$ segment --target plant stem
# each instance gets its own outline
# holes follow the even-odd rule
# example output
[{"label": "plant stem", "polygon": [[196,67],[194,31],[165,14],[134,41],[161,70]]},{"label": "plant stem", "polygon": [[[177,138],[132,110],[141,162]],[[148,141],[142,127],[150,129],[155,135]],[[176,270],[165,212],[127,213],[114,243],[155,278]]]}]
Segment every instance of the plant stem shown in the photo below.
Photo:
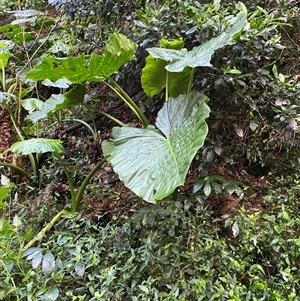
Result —
[{"label": "plant stem", "polygon": [[75,193],[73,181],[66,165],[59,154],[57,153],[55,153],[54,156],[58,159],[61,164],[67,178],[69,185],[70,193],[71,193],[72,211],[74,211],[75,197]]},{"label": "plant stem", "polygon": [[55,223],[59,220],[62,215],[66,215],[70,214],[70,212],[66,210],[63,210],[54,216],[54,217],[37,235],[30,241],[29,242],[23,249],[23,251],[27,250],[28,249],[37,241],[44,236],[46,232],[50,230]]},{"label": "plant stem", "polygon": [[93,136],[94,140],[95,140],[97,133],[95,133],[95,132],[89,124],[84,121],[80,119],[73,118],[71,119],[65,119],[65,121],[74,121],[80,123],[86,127],[91,133]]},{"label": "plant stem", "polygon": [[25,170],[21,168],[16,165],[4,162],[1,161],[0,164],[0,166],[4,166],[15,170],[25,176],[26,178],[30,179],[30,174],[25,171]]},{"label": "plant stem", "polygon": [[86,177],[82,183],[76,195],[75,200],[72,206],[72,211],[74,212],[78,212],[79,210],[80,203],[82,199],[83,195],[84,192],[91,179],[94,175],[99,169],[106,161],[106,159],[103,159],[98,163]]},{"label": "plant stem", "polygon": [[[24,133],[22,129],[19,125],[12,112],[8,106],[5,107],[9,114],[13,124],[15,130],[20,140],[23,141],[27,138],[26,134]],[[34,180],[40,182],[39,177],[40,179],[40,176],[38,166],[37,158],[34,157],[33,154],[28,154],[29,159],[30,159],[32,170],[33,170]]]},{"label": "plant stem", "polygon": [[[13,277],[11,277],[11,275],[8,269],[6,264],[5,264],[3,260],[0,259],[1,266],[3,267],[6,273],[9,277],[9,278],[11,281],[14,288],[17,289],[16,285],[14,281]],[[18,299],[19,301],[19,298]]]},{"label": "plant stem", "polygon": [[169,73],[167,70],[166,77],[166,88],[165,97],[165,101],[167,102],[169,98]]},{"label": "plant stem", "polygon": [[108,114],[101,110],[94,108],[95,111],[104,116],[110,119],[116,123],[120,126],[122,127],[126,125],[125,124],[116,118],[112,116],[109,114]]},{"label": "plant stem", "polygon": [[147,127],[149,125],[149,121],[140,109],[136,104],[122,88],[118,84],[118,83],[111,78],[108,79],[112,82],[113,86],[107,83],[108,82],[103,82],[107,85],[124,101],[139,119],[143,124],[144,127]]},{"label": "plant stem", "polygon": [[194,77],[195,69],[196,68],[191,68],[190,78],[189,81],[188,86],[187,93],[188,95],[191,91]]},{"label": "plant stem", "polygon": [[5,74],[5,69],[1,61],[2,69],[2,81],[1,79],[2,83],[2,88],[4,93],[6,91],[6,87]]}]

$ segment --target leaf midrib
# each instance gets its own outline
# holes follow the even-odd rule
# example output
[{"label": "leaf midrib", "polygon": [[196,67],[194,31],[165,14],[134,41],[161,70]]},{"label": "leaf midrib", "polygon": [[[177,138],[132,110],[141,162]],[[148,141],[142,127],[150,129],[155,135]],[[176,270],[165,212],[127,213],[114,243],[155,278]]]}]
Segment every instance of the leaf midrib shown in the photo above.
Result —
[{"label": "leaf midrib", "polygon": [[170,139],[168,138],[166,139],[168,148],[169,149],[175,163],[178,174],[179,174],[179,169],[177,160],[172,148],[170,141]]}]

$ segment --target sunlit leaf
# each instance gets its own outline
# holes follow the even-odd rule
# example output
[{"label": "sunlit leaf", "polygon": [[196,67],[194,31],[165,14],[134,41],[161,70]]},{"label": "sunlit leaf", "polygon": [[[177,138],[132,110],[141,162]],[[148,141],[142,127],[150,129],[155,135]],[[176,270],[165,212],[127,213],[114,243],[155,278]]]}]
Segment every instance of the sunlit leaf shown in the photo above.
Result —
[{"label": "sunlit leaf", "polygon": [[1,175],[1,181],[0,182],[2,186],[9,186],[11,183],[10,179],[4,175]]},{"label": "sunlit leaf", "polygon": [[64,78],[60,79],[56,80],[58,81],[52,82],[51,80],[47,79],[45,79],[42,83],[43,85],[48,86],[60,88],[66,88],[64,89],[68,88],[71,83],[68,79]]},{"label": "sunlit leaf", "polygon": [[42,265],[42,270],[45,276],[51,273],[55,268],[55,259],[53,255],[50,251],[47,251],[45,255],[43,256]]},{"label": "sunlit leaf", "polygon": [[156,125],[158,129],[150,126],[144,129],[125,127],[120,128],[116,126],[113,130],[113,143],[104,142],[102,145],[105,155],[110,157],[110,161],[115,171],[126,186],[148,202],[155,202],[155,200],[161,200],[173,192],[178,186],[183,184],[191,162],[198,149],[203,145],[208,129],[205,119],[208,117],[210,111],[208,106],[206,105],[207,97],[195,91],[187,95],[181,95],[166,102],[158,114]]},{"label": "sunlit leaf", "polygon": [[232,226],[232,233],[234,238],[236,238],[239,234],[240,233],[238,223],[236,222],[234,222]]},{"label": "sunlit leaf", "polygon": [[50,114],[58,111],[62,109],[74,106],[83,103],[86,89],[83,85],[77,85],[76,87],[67,92],[63,94],[54,94],[45,102],[44,102],[42,106],[38,103],[39,106],[41,106],[39,110],[32,112],[26,116],[26,120],[30,120],[34,124],[38,121],[46,117]]},{"label": "sunlit leaf", "polygon": [[58,288],[55,287],[53,288],[49,291],[48,291],[42,295],[41,294],[42,299],[40,300],[47,301],[53,301],[57,300],[57,299],[59,296],[59,292]]},{"label": "sunlit leaf", "polygon": [[24,99],[21,101],[22,107],[30,113],[32,113],[34,111],[39,110],[43,107],[44,103],[44,102],[39,99],[35,98],[27,98],[29,99]]},{"label": "sunlit leaf", "polygon": [[190,51],[187,51],[187,49],[175,50],[171,49],[153,48],[147,49],[150,54],[155,58],[164,60],[170,62],[165,68],[170,72],[182,72],[186,67],[211,66],[211,57],[217,49],[219,49],[227,45],[233,44],[237,34],[242,30],[248,26],[247,18],[247,14],[244,10],[231,20],[231,26],[229,29],[218,36],[204,43],[199,46],[195,47]]},{"label": "sunlit leaf", "polygon": [[49,152],[55,153],[55,152],[59,153],[64,152],[64,147],[62,146],[62,142],[63,141],[54,139],[38,138],[34,138],[26,140],[16,142],[8,149],[12,152],[18,155],[26,155],[36,153],[40,153],[38,154]]},{"label": "sunlit leaf", "polygon": [[32,268],[35,269],[41,264],[43,257],[42,251],[39,252],[38,251],[32,259]]},{"label": "sunlit leaf", "polygon": [[76,274],[82,277],[84,275],[85,271],[85,265],[83,263],[79,262],[77,264],[76,262],[75,269]]},{"label": "sunlit leaf", "polygon": [[204,186],[204,187],[203,191],[206,196],[209,196],[211,193],[211,186],[210,182],[206,182]]},{"label": "sunlit leaf", "polygon": [[122,66],[127,62],[133,59],[137,45],[122,34],[114,33],[107,41],[103,56],[100,56],[96,54],[89,56],[82,55],[78,57],[56,58],[47,56],[42,62],[42,63],[34,67],[34,69],[27,74],[28,78],[36,80],[43,80],[48,79],[52,81],[56,81],[64,78],[73,83],[83,83],[87,81],[93,81],[100,82],[111,76],[113,74]]},{"label": "sunlit leaf", "polygon": [[[141,82],[145,93],[150,97],[152,97],[160,92],[167,87],[169,96],[174,97],[186,93],[191,73],[191,68],[188,67],[184,69],[184,71],[180,73],[171,73],[167,71],[165,67],[169,64],[165,60],[153,58],[150,54],[146,59],[146,64],[142,71]],[[181,50],[184,45],[183,39],[181,38],[172,41],[168,41],[164,39],[161,40],[161,48],[168,49]]]}]

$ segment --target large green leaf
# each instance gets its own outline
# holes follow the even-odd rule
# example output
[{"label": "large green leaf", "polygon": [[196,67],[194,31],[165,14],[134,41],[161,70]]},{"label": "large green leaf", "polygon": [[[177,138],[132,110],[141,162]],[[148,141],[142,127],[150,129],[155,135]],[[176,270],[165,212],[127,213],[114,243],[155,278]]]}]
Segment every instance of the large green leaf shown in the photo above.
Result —
[{"label": "large green leaf", "polygon": [[113,128],[113,142],[104,142],[102,146],[104,153],[112,165],[115,171],[127,187],[148,202],[154,202],[162,199],[171,194],[178,186],[183,184],[191,162],[197,151],[203,145],[208,129],[205,119],[209,116],[210,109],[204,102],[208,100],[206,96],[195,91],[187,95],[180,95],[175,98],[170,98],[159,112],[156,123],[157,129],[152,126],[143,129],[127,127],[117,127]]},{"label": "large green leaf", "polygon": [[150,54],[155,58],[164,60],[170,62],[165,68],[170,72],[182,72],[186,67],[211,66],[210,59],[211,61],[211,57],[216,50],[221,48],[227,45],[233,44],[238,34],[249,25],[247,21],[247,11],[242,12],[238,13],[239,14],[230,21],[231,27],[220,35],[204,43],[197,47],[194,47],[191,51],[187,51],[187,49],[176,50],[170,49],[155,48],[151,48],[147,49]]},{"label": "large green leaf", "polygon": [[[32,112],[26,116],[26,119],[31,121],[34,125],[37,121],[47,117],[47,115],[58,111],[62,109],[74,106],[83,103],[86,90],[85,86],[79,85],[64,94],[53,94],[42,106],[39,102],[40,109],[36,111]],[[27,105],[27,108],[30,108],[27,102],[25,102],[24,105]]]},{"label": "large green leaf", "polygon": [[49,152],[56,153],[54,152],[59,153],[64,152],[64,147],[62,146],[62,142],[61,140],[53,139],[37,138],[33,138],[27,140],[15,142],[7,151],[10,151],[18,155],[26,155],[36,153],[40,153],[38,154]]},{"label": "large green leaf", "polygon": [[133,59],[137,46],[135,43],[123,35],[116,33],[111,36],[107,41],[103,56],[93,54],[89,56],[82,55],[78,57],[57,58],[51,57],[46,57],[42,62],[42,63],[34,67],[32,71],[28,72],[27,77],[36,80],[43,80],[48,79],[53,82],[63,78],[69,79],[68,80],[73,83],[83,83],[87,81],[96,81],[100,82],[111,76],[113,74],[122,66],[127,62]]},{"label": "large green leaf", "polygon": [[[154,58],[150,54],[146,59],[146,65],[142,70],[141,83],[145,94],[151,97],[161,92],[164,88],[168,87],[168,92],[169,96],[174,97],[186,93],[191,73],[191,68],[189,67],[185,68],[185,70],[179,74],[177,73],[172,73],[168,72],[165,67],[169,64],[166,61],[158,58]],[[161,40],[161,48],[168,49],[182,50],[184,43],[182,38],[172,41],[168,41],[164,39]]]},{"label": "large green leaf", "polygon": [[168,84],[168,92],[171,97],[175,97],[182,93],[186,93],[191,73],[191,68],[187,67],[180,73],[171,73],[166,70],[167,62],[161,59],[156,59],[149,55],[146,59],[146,66],[143,68],[142,73],[141,81],[143,89],[146,95],[152,97],[157,94],[161,92]]}]

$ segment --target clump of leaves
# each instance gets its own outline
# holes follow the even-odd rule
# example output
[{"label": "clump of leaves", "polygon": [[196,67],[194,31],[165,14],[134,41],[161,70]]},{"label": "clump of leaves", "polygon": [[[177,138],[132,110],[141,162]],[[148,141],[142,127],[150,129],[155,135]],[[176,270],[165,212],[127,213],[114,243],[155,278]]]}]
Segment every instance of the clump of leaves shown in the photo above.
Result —
[{"label": "clump of leaves", "polygon": [[[299,268],[299,221],[294,210],[300,185],[296,180],[291,188],[271,191],[265,203],[269,205],[273,204],[272,212],[254,212],[250,214],[242,210],[234,217],[224,217],[225,227],[232,229],[225,232],[215,225],[212,213],[194,199],[180,198],[176,201],[166,200],[159,205],[152,205],[135,210],[129,217],[121,217],[105,224],[99,215],[99,223],[90,221],[79,215],[75,217],[67,216],[60,221],[52,234],[47,234],[47,240],[25,254],[31,264],[31,271],[22,282],[16,278],[17,291],[11,293],[10,297],[17,296],[21,291],[24,295],[30,284],[32,299],[45,297],[46,293],[53,296],[53,300],[68,300],[72,298],[84,298],[84,300],[108,300],[112,299],[133,300],[191,300],[203,298],[199,300],[258,300],[264,298],[271,300],[295,300],[299,292],[299,277],[297,272]],[[55,268],[55,273],[47,273],[47,267]]]}]

